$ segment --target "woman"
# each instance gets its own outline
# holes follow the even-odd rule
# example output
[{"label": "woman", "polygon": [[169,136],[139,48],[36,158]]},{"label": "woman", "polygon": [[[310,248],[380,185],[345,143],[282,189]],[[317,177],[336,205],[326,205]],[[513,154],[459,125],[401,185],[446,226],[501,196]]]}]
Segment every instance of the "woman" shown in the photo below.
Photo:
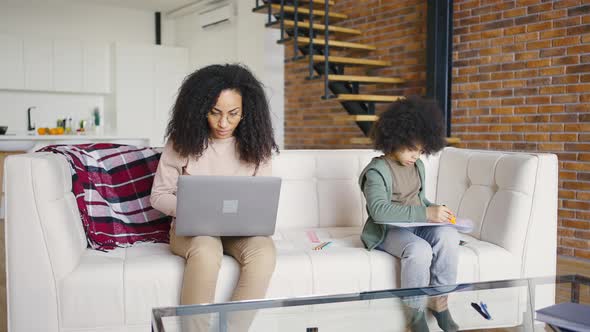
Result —
[{"label": "woman", "polygon": [[[166,131],[167,141],[154,180],[150,201],[153,207],[171,216],[176,217],[176,193],[178,176],[185,175],[271,176],[271,156],[273,151],[279,152],[274,140],[269,108],[261,83],[243,66],[232,64],[207,66],[187,76],[181,87]],[[248,237],[176,236],[173,222],[170,233],[170,248],[173,253],[186,259],[180,304],[192,304],[213,303],[216,285],[222,257],[224,252],[234,257],[240,265],[240,277],[230,300],[234,301],[264,298],[275,264],[275,247],[270,237]],[[207,329],[203,321],[196,323],[199,329]],[[241,323],[246,329],[252,317]]]}]

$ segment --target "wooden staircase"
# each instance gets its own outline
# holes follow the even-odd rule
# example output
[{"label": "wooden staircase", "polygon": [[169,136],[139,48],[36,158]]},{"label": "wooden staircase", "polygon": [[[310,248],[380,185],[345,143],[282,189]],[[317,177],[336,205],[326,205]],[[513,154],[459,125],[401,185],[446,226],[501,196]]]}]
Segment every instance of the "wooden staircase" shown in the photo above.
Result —
[{"label": "wooden staircase", "polygon": [[[279,43],[288,43],[294,46],[294,55],[291,61],[305,61],[309,63],[309,72],[308,79],[324,79],[324,94],[321,99],[339,101],[348,114],[343,116],[336,116],[334,120],[343,121],[354,121],[367,137],[373,124],[377,118],[375,114],[375,103],[390,103],[404,97],[402,96],[361,93],[361,85],[397,85],[405,83],[403,79],[396,77],[385,77],[366,75],[349,75],[344,72],[347,67],[367,68],[367,69],[392,66],[392,62],[372,59],[365,59],[357,52],[369,52],[377,50],[376,46],[366,44],[346,41],[347,37],[361,36],[362,31],[341,26],[337,23],[348,18],[345,14],[334,12],[329,8],[334,4],[334,0],[257,0],[253,12],[267,15],[270,21],[265,25],[270,28],[281,29],[282,33]],[[370,144],[369,137],[351,139],[350,144]],[[356,52],[352,56],[335,55],[334,52]]]}]

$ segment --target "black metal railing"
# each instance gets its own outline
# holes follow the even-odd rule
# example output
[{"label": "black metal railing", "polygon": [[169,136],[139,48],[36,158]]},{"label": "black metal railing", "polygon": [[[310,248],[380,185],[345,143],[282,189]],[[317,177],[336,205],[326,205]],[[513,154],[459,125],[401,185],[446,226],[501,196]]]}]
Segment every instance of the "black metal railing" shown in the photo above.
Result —
[{"label": "black metal railing", "polygon": [[324,58],[325,56],[324,63],[324,96],[321,98],[327,99],[335,97],[329,93],[329,54],[330,56],[329,49],[329,17],[329,0],[324,0],[325,5],[324,6]]},{"label": "black metal railing", "polygon": [[[280,3],[280,40],[283,41],[285,40],[284,35],[284,0],[281,0]],[[270,4],[269,5],[270,7]]]},{"label": "black metal railing", "polygon": [[[294,55],[288,60],[297,60],[309,55],[309,75],[305,79],[316,79],[324,75],[324,95],[320,98],[325,99],[335,98],[337,94],[359,94],[360,86],[359,82],[348,82],[330,81],[329,74],[344,75],[345,64],[330,63],[330,46],[329,42],[330,28],[330,5],[328,0],[324,1],[324,28],[320,29],[314,29],[314,12],[315,6],[313,0],[309,0],[309,15],[300,15],[299,0],[280,0],[279,12],[272,12],[272,0],[263,0],[262,3],[269,6],[270,17],[267,26],[272,26],[278,23],[281,31],[279,43],[294,40]],[[341,105],[350,114],[375,114],[375,103],[359,101],[342,101]],[[371,122],[357,121],[359,127],[366,136],[370,132]],[[308,47],[299,47],[299,38],[306,35],[310,38]],[[323,47],[317,44],[317,38],[323,29],[324,35],[324,43]],[[301,29],[301,16],[307,16],[309,25]],[[315,54],[324,56],[324,64],[317,63],[314,58]],[[289,29],[285,25],[285,20],[293,18],[293,24]],[[288,13],[284,10],[287,4],[292,5],[293,11]],[[259,0],[255,3],[259,9]],[[273,0],[278,4],[278,0]]]},{"label": "black metal railing", "polygon": [[[309,0],[309,13],[299,13],[303,6],[299,6],[299,0],[280,0],[280,7],[276,6],[279,0],[256,0],[256,11],[264,11],[260,4],[268,6],[268,21],[267,26],[274,26],[278,23],[280,27],[280,38],[277,43],[282,43],[293,40],[293,57],[289,57],[289,60],[298,60],[308,56],[308,66],[309,74],[306,79],[317,79],[324,75],[324,94],[321,99],[332,99],[341,94],[360,94],[360,82],[331,81],[329,76],[333,74],[338,75],[344,75],[346,63],[337,63],[330,61],[330,43],[329,39],[330,31],[330,5],[329,0],[324,0],[324,28],[314,29],[315,21],[313,17],[322,16],[313,11],[320,6],[315,6],[314,0]],[[351,115],[374,115],[377,101],[368,101],[356,100],[354,101],[340,101],[341,106]],[[355,121],[364,134],[368,136],[373,123],[369,121]],[[300,45],[301,36],[309,36],[309,42],[306,48]],[[317,61],[313,55],[323,55],[324,59],[323,63]],[[293,24],[287,27],[284,21],[293,19]],[[323,48],[320,41],[322,30],[323,30],[324,43]],[[278,11],[273,13],[273,1]],[[308,26],[305,26],[305,19],[306,15],[308,19]],[[293,6],[288,8],[289,12],[285,12],[286,5]]]},{"label": "black metal railing", "polygon": [[297,60],[299,55],[298,34],[299,36],[298,21],[299,20],[298,13],[298,0],[294,0],[294,46],[293,51],[294,49],[293,61]]},{"label": "black metal railing", "polygon": [[310,41],[308,45],[309,67],[308,66],[309,74],[308,79],[312,79],[319,78],[319,76],[314,75],[314,61],[313,42],[315,37],[315,33],[313,27],[313,1],[311,0],[309,2],[309,33]]},{"label": "black metal railing", "polygon": [[[321,99],[328,99],[336,97],[330,91],[330,85],[329,74],[331,70],[338,74],[342,74],[343,70],[343,66],[331,66],[329,59],[330,53],[329,37],[330,31],[329,11],[330,5],[328,0],[324,1],[324,26],[323,30],[324,38],[324,46],[317,45],[317,34],[314,28],[314,4],[313,0],[309,0],[308,27],[301,29],[300,24],[300,11],[299,0],[293,0],[289,1],[293,8],[293,13],[289,13],[288,18],[293,18],[293,27],[289,30],[289,35],[285,36],[287,31],[285,24],[287,17],[285,10],[286,0],[280,0],[280,5],[279,12],[273,14],[272,6],[273,0],[256,0],[256,8],[259,8],[261,3],[268,5],[268,21],[266,25],[269,26],[279,23],[280,35],[279,43],[284,43],[293,39],[293,55],[291,61],[299,60],[308,56],[308,70],[309,74],[306,79],[317,79],[324,75],[324,94]],[[309,39],[308,47],[305,53],[299,46],[300,37],[306,35]],[[324,58],[323,68],[318,70],[314,57],[317,54],[322,54]],[[316,76],[316,71],[320,74]]]}]

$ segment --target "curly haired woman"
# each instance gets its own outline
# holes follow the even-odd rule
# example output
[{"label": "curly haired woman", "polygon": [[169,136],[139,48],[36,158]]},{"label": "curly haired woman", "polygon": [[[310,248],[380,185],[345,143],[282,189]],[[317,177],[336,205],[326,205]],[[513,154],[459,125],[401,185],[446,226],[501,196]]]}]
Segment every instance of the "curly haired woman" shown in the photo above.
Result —
[{"label": "curly haired woman", "polygon": [[[367,209],[369,217],[365,224],[361,238],[367,249],[376,249],[384,251],[400,259],[401,263],[401,288],[408,288],[456,284],[459,244],[459,235],[454,227],[395,227],[395,222],[427,222],[438,223],[449,222],[454,214],[444,206],[435,205],[427,200],[424,193],[425,183],[424,166],[419,157],[423,154],[429,155],[443,149],[445,142],[441,112],[433,103],[414,96],[393,103],[379,118],[374,127],[372,134],[376,150],[382,151],[385,155],[373,159],[366,167],[360,176],[359,183],[366,199]],[[412,331],[428,331],[425,316],[425,302],[420,299],[405,299],[409,322],[409,326]],[[457,331],[458,327],[448,311],[446,297],[442,296],[431,301],[430,307],[442,331]]]},{"label": "curly haired woman", "polygon": [[[176,217],[176,195],[178,176],[183,175],[271,176],[271,154],[279,150],[274,140],[269,108],[262,85],[249,70],[239,64],[210,65],[194,72],[185,79],[180,89],[166,133],[167,141],[154,180],[150,201],[153,207],[171,216]],[[186,259],[180,302],[184,304],[200,304],[213,302],[221,262],[224,252],[232,256],[240,264],[240,276],[231,298],[232,301],[264,298],[275,264],[275,247],[270,237],[248,237],[176,236],[173,223],[170,233],[170,248],[173,253]],[[207,323],[202,320],[193,320],[196,330],[207,331]],[[247,330],[251,317],[240,322],[239,330]]]}]

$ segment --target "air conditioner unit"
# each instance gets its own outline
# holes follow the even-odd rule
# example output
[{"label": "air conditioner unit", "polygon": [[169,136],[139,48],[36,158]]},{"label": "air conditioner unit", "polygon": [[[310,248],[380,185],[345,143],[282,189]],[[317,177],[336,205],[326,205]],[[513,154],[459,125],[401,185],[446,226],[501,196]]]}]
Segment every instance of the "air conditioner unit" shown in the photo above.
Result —
[{"label": "air conditioner unit", "polygon": [[196,13],[207,12],[210,10],[222,7],[229,4],[234,12],[234,16],[236,15],[235,10],[234,4],[235,0],[194,0],[181,6],[165,12],[165,17],[171,19],[175,19],[179,18]]},{"label": "air conditioner unit", "polygon": [[202,29],[204,29],[223,23],[230,22],[235,15],[233,2],[229,2],[213,8],[210,7],[200,12],[199,13],[199,23]]}]

